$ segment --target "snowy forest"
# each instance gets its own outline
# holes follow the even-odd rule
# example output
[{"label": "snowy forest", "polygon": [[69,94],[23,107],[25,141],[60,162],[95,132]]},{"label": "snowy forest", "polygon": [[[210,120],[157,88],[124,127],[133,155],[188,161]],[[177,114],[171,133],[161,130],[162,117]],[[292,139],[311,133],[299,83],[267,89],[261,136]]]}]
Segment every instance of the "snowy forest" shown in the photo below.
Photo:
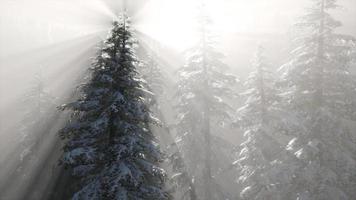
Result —
[{"label": "snowy forest", "polygon": [[248,1],[234,0],[34,0],[30,2],[22,0],[1,0],[0,9],[0,200],[356,200],[356,0],[252,0]]}]

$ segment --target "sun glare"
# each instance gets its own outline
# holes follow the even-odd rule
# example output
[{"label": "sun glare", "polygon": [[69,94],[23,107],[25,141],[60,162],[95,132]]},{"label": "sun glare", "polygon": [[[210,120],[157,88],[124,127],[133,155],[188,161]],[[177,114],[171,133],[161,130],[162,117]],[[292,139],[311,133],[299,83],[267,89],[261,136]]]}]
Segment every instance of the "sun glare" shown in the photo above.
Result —
[{"label": "sun glare", "polygon": [[138,17],[139,21],[136,27],[140,31],[150,36],[159,41],[163,44],[169,46],[179,49],[183,49],[191,44],[194,40],[194,17],[195,13],[194,7],[190,6],[192,4],[185,0],[179,1],[152,0],[141,12]]},{"label": "sun glare", "polygon": [[[248,33],[272,33],[284,29],[287,22],[293,14],[293,2],[288,0],[253,1],[233,0],[181,0],[177,1],[171,0],[151,0],[141,11],[138,15],[138,19],[137,29],[164,44],[180,50],[183,50],[190,46],[197,39],[196,32],[196,14],[200,5],[204,2],[207,11],[212,19],[213,23],[212,28],[216,34],[222,37],[236,33],[250,34]],[[287,7],[291,7],[291,9],[287,9],[289,12],[284,11],[275,6],[281,4]]]}]

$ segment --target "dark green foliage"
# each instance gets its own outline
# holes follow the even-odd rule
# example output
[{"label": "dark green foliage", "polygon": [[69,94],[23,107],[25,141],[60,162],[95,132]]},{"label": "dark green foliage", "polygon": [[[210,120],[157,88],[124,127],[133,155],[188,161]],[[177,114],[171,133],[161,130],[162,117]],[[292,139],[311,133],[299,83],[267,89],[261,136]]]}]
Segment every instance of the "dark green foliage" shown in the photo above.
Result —
[{"label": "dark green foliage", "polygon": [[89,82],[82,87],[82,94],[78,101],[63,106],[64,109],[74,110],[72,121],[60,132],[62,136],[68,139],[63,160],[64,164],[73,170],[73,174],[81,180],[78,192],[74,194],[73,199],[118,199],[122,200],[149,199],[169,199],[169,195],[163,190],[165,178],[165,173],[157,164],[162,161],[161,155],[154,137],[150,129],[150,124],[159,122],[152,115],[147,104],[153,94],[144,87],[144,80],[140,78],[136,68],[138,61],[135,56],[134,48],[136,44],[127,18],[124,14],[120,21],[113,23],[113,28],[109,37],[105,42],[91,70],[91,76]]}]

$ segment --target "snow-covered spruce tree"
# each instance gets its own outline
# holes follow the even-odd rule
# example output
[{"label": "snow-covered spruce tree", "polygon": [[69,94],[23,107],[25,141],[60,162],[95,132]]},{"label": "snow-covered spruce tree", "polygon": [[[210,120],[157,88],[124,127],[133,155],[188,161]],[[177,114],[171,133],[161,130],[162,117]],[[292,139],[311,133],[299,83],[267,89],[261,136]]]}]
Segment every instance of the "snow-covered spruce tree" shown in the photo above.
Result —
[{"label": "snow-covered spruce tree", "polygon": [[152,123],[157,123],[156,119],[152,116],[146,104],[149,99],[145,96],[153,95],[143,87],[144,81],[140,79],[136,70],[137,60],[134,52],[135,40],[127,17],[124,13],[120,20],[113,23],[113,28],[91,69],[91,80],[82,87],[82,95],[78,101],[63,106],[64,109],[74,110],[72,121],[60,132],[62,136],[68,139],[64,152],[63,164],[73,170],[73,175],[79,178],[78,191],[73,195],[73,199],[106,199],[111,200],[166,199],[170,198],[163,188],[166,173],[158,165],[161,160],[161,155],[149,126]]},{"label": "snow-covered spruce tree", "polygon": [[195,47],[189,50],[186,64],[178,71],[179,77],[176,97],[178,101],[177,109],[178,113],[177,130],[178,137],[176,140],[182,152],[184,161],[188,167],[189,173],[193,176],[199,198],[212,200],[215,199],[225,199],[227,194],[222,191],[214,176],[220,168],[225,168],[230,161],[230,158],[226,158],[227,153],[221,152],[230,146],[225,141],[219,137],[219,132],[224,131],[220,125],[224,125],[230,121],[233,110],[225,100],[233,96],[232,86],[236,83],[237,79],[232,75],[226,73],[227,67],[222,61],[223,55],[216,50],[212,35],[208,32],[209,18],[203,15],[200,22],[201,29],[200,30],[201,36],[199,41]]},{"label": "snow-covered spruce tree", "polygon": [[278,126],[275,125],[280,121],[276,115],[279,111],[275,107],[278,105],[279,99],[276,88],[274,84],[275,80],[272,73],[268,69],[268,64],[263,55],[263,48],[260,46],[253,61],[254,71],[250,73],[245,83],[245,92],[241,93],[246,99],[244,104],[238,111],[238,119],[236,123],[244,132],[245,141],[241,144],[242,148],[238,157],[238,160],[233,163],[237,165],[240,172],[239,181],[242,185],[241,199],[256,200],[273,199],[268,196],[268,191],[272,189],[274,183],[270,180],[268,171],[272,168],[270,162],[272,162],[282,150],[281,146],[277,138]]},{"label": "snow-covered spruce tree", "polygon": [[283,97],[289,111],[295,113],[300,127],[299,131],[286,147],[287,156],[275,163],[275,169],[279,169],[279,174],[275,181],[279,183],[279,197],[286,200],[292,199],[315,200],[335,200],[354,199],[355,195],[356,168],[355,151],[355,142],[352,138],[347,123],[355,120],[356,109],[355,80],[349,70],[350,62],[349,49],[347,42],[351,37],[335,33],[335,29],[342,24],[331,16],[330,11],[338,7],[335,0],[311,0],[312,5],[297,26],[300,36],[296,41],[298,46],[292,53],[293,59],[281,68],[285,71],[282,77],[282,84],[285,90]]},{"label": "snow-covered spruce tree", "polygon": [[168,82],[163,74],[157,61],[158,57],[153,52],[149,53],[145,52],[143,57],[141,57],[143,61],[140,68],[142,75],[147,82],[148,87],[157,95],[155,95],[154,104],[152,105],[152,109],[161,122],[162,126],[158,127],[159,131],[156,132],[163,133],[158,135],[162,144],[162,150],[164,147],[165,151],[166,161],[167,161],[166,166],[170,169],[166,172],[172,174],[167,185],[174,198],[184,200],[196,200],[197,198],[195,187],[193,183],[193,178],[189,175],[187,167],[182,156],[182,154],[167,123],[166,116],[162,112],[162,104],[169,104],[166,99],[167,93],[167,87],[166,83]]}]

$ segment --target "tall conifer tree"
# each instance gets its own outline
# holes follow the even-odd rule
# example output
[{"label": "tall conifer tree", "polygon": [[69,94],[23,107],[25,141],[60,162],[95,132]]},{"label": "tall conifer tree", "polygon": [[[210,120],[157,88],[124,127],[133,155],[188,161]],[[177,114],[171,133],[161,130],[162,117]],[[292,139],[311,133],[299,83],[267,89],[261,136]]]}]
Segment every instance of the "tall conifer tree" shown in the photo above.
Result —
[{"label": "tall conifer tree", "polygon": [[64,109],[74,110],[72,121],[60,132],[62,136],[68,139],[63,160],[64,164],[72,169],[73,175],[79,178],[78,191],[73,195],[73,199],[106,199],[111,200],[116,199],[120,200],[147,199],[169,199],[169,195],[163,190],[165,172],[158,165],[162,159],[158,146],[150,129],[150,124],[158,122],[152,115],[148,107],[152,94],[144,86],[144,82],[140,77],[136,69],[138,61],[135,55],[134,48],[136,44],[130,25],[128,17],[124,13],[120,20],[113,23],[113,28],[91,69],[91,76],[89,82],[82,87],[82,94],[78,101],[63,106]]},{"label": "tall conifer tree", "polygon": [[355,155],[355,144],[352,140],[347,122],[354,121],[356,115],[355,80],[350,71],[350,48],[347,44],[351,37],[346,35],[337,34],[335,30],[342,24],[331,16],[330,12],[337,7],[336,0],[311,0],[312,5],[297,25],[299,36],[296,41],[297,48],[292,53],[293,59],[281,68],[285,71],[282,77],[282,84],[285,90],[283,97],[288,111],[295,113],[296,119],[300,125],[299,130],[290,141],[286,147],[286,158],[281,159],[275,169],[283,174],[276,179],[280,190],[279,199],[328,200],[334,200],[353,199],[355,195],[355,170],[356,164]]},{"label": "tall conifer tree", "polygon": [[231,118],[232,107],[225,101],[233,96],[232,86],[236,83],[237,79],[232,75],[226,73],[228,66],[222,62],[223,55],[216,50],[214,41],[209,29],[210,20],[206,13],[202,13],[200,17],[200,39],[194,48],[189,50],[186,63],[179,71],[178,91],[176,95],[178,102],[177,108],[178,112],[178,118],[177,129],[179,137],[177,139],[178,144],[182,150],[183,158],[189,168],[189,172],[194,176],[199,198],[212,200],[227,198],[228,194],[222,191],[214,175],[229,162],[222,150],[226,147],[228,147],[227,142],[220,138],[218,132],[222,130],[220,126],[228,123]]},{"label": "tall conifer tree", "polygon": [[152,105],[154,111],[161,122],[162,126],[158,130],[160,140],[165,151],[166,157],[166,165],[169,170],[167,170],[171,175],[170,180],[167,184],[167,188],[169,188],[174,198],[184,200],[196,200],[197,196],[194,184],[193,183],[193,177],[190,176],[188,169],[182,155],[181,151],[178,146],[176,142],[172,132],[167,122],[166,117],[162,111],[162,109],[170,109],[170,106],[172,106],[167,99],[168,87],[167,83],[169,82],[160,68],[159,59],[153,52],[147,54],[146,52],[144,61],[141,67],[142,74],[147,82],[148,87],[150,87],[155,94],[155,98],[153,106]]},{"label": "tall conifer tree", "polygon": [[246,90],[242,94],[246,99],[244,104],[238,111],[238,119],[236,123],[244,132],[245,141],[241,144],[242,148],[237,160],[233,163],[237,165],[240,172],[239,180],[242,184],[241,198],[247,200],[254,199],[258,200],[271,199],[268,195],[268,190],[272,190],[273,184],[268,173],[272,166],[271,163],[278,155],[282,150],[280,142],[277,138],[278,132],[280,125],[280,112],[278,106],[279,99],[275,85],[275,80],[273,74],[268,70],[269,66],[264,56],[264,49],[260,46],[253,61],[254,71],[250,73],[245,83]]}]

